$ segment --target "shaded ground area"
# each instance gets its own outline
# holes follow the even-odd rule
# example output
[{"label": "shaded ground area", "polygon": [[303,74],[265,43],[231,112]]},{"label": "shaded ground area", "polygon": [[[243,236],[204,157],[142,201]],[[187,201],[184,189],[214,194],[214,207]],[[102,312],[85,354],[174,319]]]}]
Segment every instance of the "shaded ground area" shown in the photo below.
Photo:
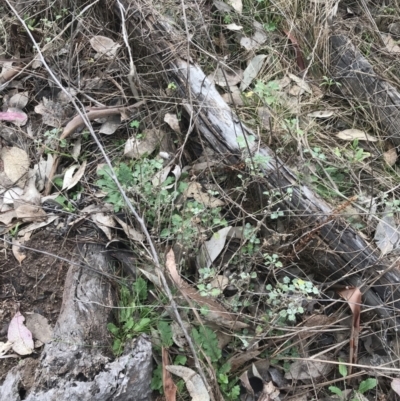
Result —
[{"label": "shaded ground area", "polygon": [[[58,257],[69,259],[74,245],[62,238],[49,231],[44,230],[35,234],[27,245],[42,252],[27,251],[27,256],[21,266],[16,260],[9,249],[4,249],[0,255],[0,319],[2,323],[0,335],[0,341],[6,341],[8,324],[18,309],[24,314],[28,314],[32,312],[38,313],[47,318],[53,327],[59,315],[61,305],[65,278],[68,268],[68,263]],[[3,359],[0,365],[0,380],[3,380],[10,368],[18,364],[19,358]],[[41,347],[36,352],[40,353]]]}]

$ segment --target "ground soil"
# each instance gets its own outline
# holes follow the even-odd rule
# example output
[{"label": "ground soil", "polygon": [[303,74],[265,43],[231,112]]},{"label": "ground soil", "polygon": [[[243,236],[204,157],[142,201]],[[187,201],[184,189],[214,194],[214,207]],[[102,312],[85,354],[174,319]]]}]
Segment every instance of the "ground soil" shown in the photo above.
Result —
[{"label": "ground soil", "polygon": [[[65,277],[69,266],[67,262],[58,258],[70,259],[74,245],[72,241],[66,240],[44,229],[36,234],[24,245],[43,252],[26,251],[26,258],[20,265],[11,252],[11,248],[3,249],[0,255],[0,341],[7,342],[7,330],[11,319],[18,310],[24,315],[33,312],[43,315],[54,328],[61,307]],[[8,371],[19,362],[20,358],[1,359],[0,368],[0,382],[4,379]],[[38,348],[33,358],[38,358],[42,348]],[[32,359],[32,354],[27,357]]]}]

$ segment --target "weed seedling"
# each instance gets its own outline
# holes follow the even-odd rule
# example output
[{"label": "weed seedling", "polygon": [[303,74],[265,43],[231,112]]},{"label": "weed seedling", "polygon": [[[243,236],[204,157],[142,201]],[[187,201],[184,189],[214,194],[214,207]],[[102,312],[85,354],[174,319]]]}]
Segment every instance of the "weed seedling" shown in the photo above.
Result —
[{"label": "weed seedling", "polygon": [[[352,398],[351,396],[350,401],[360,401],[366,398],[361,396],[368,391],[374,389],[377,385],[377,379],[373,378],[368,378],[359,384],[358,390],[353,390]],[[338,396],[339,396],[340,401],[346,401],[346,393],[337,386],[330,386],[329,388],[330,392]],[[347,367],[343,364],[339,364],[339,372],[344,379],[347,375]]]},{"label": "weed seedling", "polygon": [[149,333],[152,326],[155,326],[158,316],[150,306],[146,304],[148,296],[147,282],[143,278],[139,277],[130,289],[126,286],[122,286],[120,292],[120,299],[117,320],[116,324],[110,322],[107,326],[108,330],[114,335],[113,350],[116,355],[121,355],[125,342],[143,333]]}]

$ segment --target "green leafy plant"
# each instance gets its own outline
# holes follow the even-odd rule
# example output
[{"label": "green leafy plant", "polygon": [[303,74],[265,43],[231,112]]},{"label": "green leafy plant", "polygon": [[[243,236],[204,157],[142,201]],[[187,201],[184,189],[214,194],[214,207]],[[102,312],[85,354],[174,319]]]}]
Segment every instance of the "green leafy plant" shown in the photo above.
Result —
[{"label": "green leafy plant", "polygon": [[223,18],[224,24],[231,24],[232,22],[232,16],[228,13],[226,13]]},{"label": "green leafy plant", "polygon": [[[264,29],[268,32],[273,32],[277,30],[277,26],[276,22],[272,21],[268,22],[263,25]],[[257,0],[259,1],[261,0]]]},{"label": "green leafy plant", "polygon": [[280,261],[278,255],[274,254],[270,255],[271,254],[263,254],[265,265],[268,269],[275,268],[282,268],[283,266],[282,262]]},{"label": "green leafy plant", "polygon": [[55,128],[47,131],[43,134],[46,139],[46,143],[50,148],[54,148],[54,144],[58,144],[61,148],[66,148],[68,147],[68,143],[66,139],[59,139],[60,129]]},{"label": "green leafy plant", "polygon": [[149,305],[146,305],[148,294],[147,283],[143,278],[139,277],[133,284],[131,289],[124,285],[120,288],[120,300],[116,324],[110,323],[107,325],[108,329],[114,336],[113,351],[117,356],[122,353],[125,342],[143,333],[149,333],[152,326],[155,325],[158,319],[157,315]]},{"label": "green leafy plant", "polygon": [[[195,201],[188,201],[180,212],[176,211],[172,216],[166,227],[161,230],[160,238],[171,239],[173,238],[183,244],[188,244],[193,243],[193,240],[198,237],[199,231],[199,224],[210,228],[218,226],[225,227],[227,224],[226,220],[221,218],[221,208],[207,209],[202,203]],[[196,220],[198,224],[193,224]]]},{"label": "green leafy plant", "polygon": [[258,80],[254,88],[254,92],[259,96],[262,101],[268,105],[272,105],[272,104],[277,102],[278,98],[277,99],[278,94],[276,93],[280,90],[279,84],[275,81],[270,81],[266,83],[259,81]]},{"label": "green leafy plant", "polygon": [[371,156],[371,153],[365,151],[360,146],[359,148],[359,143],[358,139],[355,139],[352,143],[350,147],[351,151],[349,158],[350,161],[355,163],[357,162],[361,162],[365,159]]},{"label": "green leafy plant", "polygon": [[177,85],[173,82],[170,82],[167,87],[167,88],[171,90],[175,90],[177,89]]},{"label": "green leafy plant", "polygon": [[[359,401],[364,398],[358,396],[364,394],[368,391],[374,389],[377,385],[377,379],[373,378],[368,378],[360,383],[358,389],[353,391],[351,401]],[[336,386],[329,386],[328,388],[330,392],[338,396],[341,401],[345,401],[346,395],[343,390]],[[339,372],[343,378],[346,378],[348,373],[346,365],[343,363],[339,363]],[[340,358],[338,362],[343,362]]]},{"label": "green leafy plant", "polygon": [[213,279],[217,274],[216,269],[212,268],[200,268],[199,271],[199,278],[197,286],[202,296],[208,296],[215,297],[219,295],[220,295],[221,291],[219,288],[214,287],[213,288],[211,283],[207,283],[207,280]]},{"label": "green leafy plant", "polygon": [[331,78],[327,77],[328,76],[323,76],[323,82],[319,85],[322,86],[320,87],[325,86],[329,88],[333,86],[340,87],[341,85],[341,83],[337,82]]},{"label": "green leafy plant", "polygon": [[239,399],[240,392],[240,388],[237,384],[239,378],[234,378],[228,375],[231,368],[229,364],[222,362],[222,352],[218,344],[218,339],[216,335],[212,330],[205,326],[201,326],[197,329],[193,327],[192,332],[192,336],[195,344],[199,349],[199,351],[203,352],[213,364],[213,365],[216,370],[217,380],[225,400],[235,401]]},{"label": "green leafy plant", "polygon": [[55,202],[59,203],[62,207],[63,210],[70,213],[74,213],[76,210],[76,208],[70,200],[66,197],[62,195],[58,195],[54,200]]},{"label": "green leafy plant", "polygon": [[129,126],[132,128],[134,128],[138,129],[140,125],[140,122],[138,120],[134,120],[130,122]]},{"label": "green leafy plant", "polygon": [[310,300],[312,299],[311,295],[319,295],[319,290],[309,281],[305,281],[299,278],[291,279],[288,277],[284,277],[282,281],[277,283],[274,288],[270,283],[266,287],[268,294],[267,304],[271,305],[271,309],[268,313],[270,318],[276,317],[279,310],[278,316],[284,321],[287,320],[292,321],[296,321],[296,315],[305,313],[302,305],[304,300]]},{"label": "green leafy plant", "polygon": [[20,223],[18,221],[14,227],[9,230],[9,233],[12,238],[16,238],[20,227]]}]

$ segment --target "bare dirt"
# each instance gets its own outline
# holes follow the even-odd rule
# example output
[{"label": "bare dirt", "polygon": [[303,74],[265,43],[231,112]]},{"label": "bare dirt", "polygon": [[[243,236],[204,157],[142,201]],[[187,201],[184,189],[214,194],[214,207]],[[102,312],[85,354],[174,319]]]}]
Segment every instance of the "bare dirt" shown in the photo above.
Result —
[{"label": "bare dirt", "polygon": [[[59,257],[70,260],[74,244],[44,229],[33,236],[26,246],[39,251],[26,250],[26,258],[20,265],[11,252],[11,248],[3,249],[0,253],[0,341],[7,342],[7,330],[11,319],[18,310],[24,315],[35,312],[43,315],[54,328],[61,307],[65,277],[69,266],[67,262]],[[0,382],[4,379],[8,371],[19,362],[19,358],[1,359],[0,368]],[[42,347],[36,349],[33,358],[39,358]],[[32,359],[32,354],[27,357]]]}]

